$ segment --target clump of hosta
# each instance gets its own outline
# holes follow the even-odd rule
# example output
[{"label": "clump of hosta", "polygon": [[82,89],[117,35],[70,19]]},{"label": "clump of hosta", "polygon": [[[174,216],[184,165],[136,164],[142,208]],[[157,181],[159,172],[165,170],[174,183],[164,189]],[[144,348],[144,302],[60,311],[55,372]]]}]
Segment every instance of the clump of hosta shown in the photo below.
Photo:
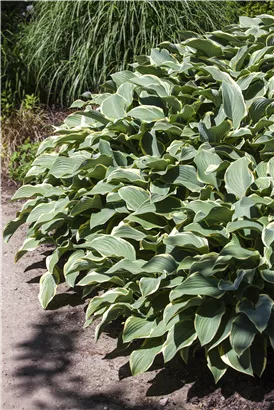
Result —
[{"label": "clump of hosta", "polygon": [[[141,56],[133,66],[133,71],[123,71],[112,75],[105,94],[86,95],[91,101],[76,100],[74,107],[86,108],[68,116],[56,133],[41,144],[36,158],[25,179],[25,185],[18,190],[13,199],[28,199],[15,219],[4,229],[7,240],[19,226],[26,222],[29,226],[27,237],[16,258],[44,243],[53,243],[56,249],[47,259],[47,272],[41,277],[39,298],[44,309],[54,297],[58,283],[64,279],[70,287],[82,287],[84,296],[88,297],[96,288],[102,292],[90,300],[86,312],[87,326],[94,318],[103,317],[96,333],[97,339],[107,323],[119,317],[125,321],[121,339],[126,344],[139,339],[143,340],[141,347],[132,353],[130,361],[133,374],[144,372],[151,366],[156,355],[161,354],[167,363],[178,351],[185,362],[194,346],[204,346],[209,368],[217,382],[229,367],[250,375],[261,375],[266,365],[267,346],[274,348],[274,158],[274,79],[273,75],[274,17],[263,15],[254,19],[243,17],[238,25],[202,36],[189,32],[181,33],[185,40],[179,44],[163,43],[148,56]],[[62,256],[68,259],[62,271],[58,265]]]}]

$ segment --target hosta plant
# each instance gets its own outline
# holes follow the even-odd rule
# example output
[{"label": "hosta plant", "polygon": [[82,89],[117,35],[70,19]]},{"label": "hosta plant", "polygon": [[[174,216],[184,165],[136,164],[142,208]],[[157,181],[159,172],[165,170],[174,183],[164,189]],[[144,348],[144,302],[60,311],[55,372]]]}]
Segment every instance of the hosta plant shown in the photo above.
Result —
[{"label": "hosta plant", "polygon": [[[158,353],[168,363],[178,351],[185,362],[194,348],[202,346],[216,383],[230,367],[249,375],[262,375],[266,365],[267,347],[274,347],[274,157],[274,78],[273,74],[274,16],[262,15],[254,19],[242,17],[238,25],[230,26],[224,31],[215,31],[202,36],[189,31],[182,33],[185,39],[181,44],[162,43],[147,56],[139,56],[132,70],[115,73],[106,84],[106,92],[98,95],[85,94],[89,101],[78,100],[72,105],[82,109],[68,116],[63,125],[40,145],[38,155],[25,179],[25,184],[15,193],[13,200],[27,199],[17,217],[5,227],[5,239],[9,239],[17,228],[26,222],[29,226],[26,238],[15,259],[45,243],[53,244],[54,250],[47,260],[47,272],[41,277],[39,298],[44,309],[54,297],[58,283],[65,280],[68,286],[83,290],[83,296],[90,299],[86,312],[86,326],[95,318],[102,318],[96,330],[96,339],[110,321],[120,318],[124,323],[121,340],[126,345],[140,339],[140,346],[130,355],[131,372],[136,375],[149,369]],[[64,269],[60,268],[60,258],[67,260]]]}]

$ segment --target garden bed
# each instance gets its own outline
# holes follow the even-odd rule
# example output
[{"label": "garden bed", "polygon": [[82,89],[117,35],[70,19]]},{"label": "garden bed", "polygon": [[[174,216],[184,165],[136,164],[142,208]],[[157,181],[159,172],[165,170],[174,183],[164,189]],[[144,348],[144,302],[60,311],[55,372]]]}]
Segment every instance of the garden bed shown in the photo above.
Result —
[{"label": "garden bed", "polygon": [[[23,228],[15,234],[9,245],[3,245],[2,282],[3,305],[2,312],[2,410],[79,409],[111,410],[142,409],[193,410],[201,409],[208,410],[269,410],[274,409],[274,354],[270,355],[266,370],[261,380],[229,371],[216,387],[202,353],[198,351],[187,367],[178,356],[163,369],[162,363],[156,363],[153,370],[136,377],[130,375],[127,356],[117,357],[110,354],[116,347],[117,323],[111,324],[96,345],[94,341],[95,325],[83,331],[84,315],[84,305],[77,294],[69,291],[62,295],[56,297],[49,310],[43,311],[37,299],[39,277],[45,270],[45,254],[48,248],[41,248],[37,252],[28,254],[15,265],[13,261],[16,249],[21,245],[24,235]],[[13,217],[20,204],[11,204],[9,200],[12,193],[11,187],[4,185],[2,195],[2,221],[4,225]]]}]

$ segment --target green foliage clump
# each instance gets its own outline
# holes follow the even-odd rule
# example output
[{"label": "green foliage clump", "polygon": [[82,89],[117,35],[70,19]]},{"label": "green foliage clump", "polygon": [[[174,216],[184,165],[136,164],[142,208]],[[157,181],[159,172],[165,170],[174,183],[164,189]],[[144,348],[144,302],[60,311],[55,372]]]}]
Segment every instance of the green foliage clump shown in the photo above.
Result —
[{"label": "green foliage clump", "polygon": [[23,144],[18,146],[15,152],[11,155],[10,160],[8,166],[8,174],[11,179],[16,182],[21,183],[23,182],[25,176],[31,167],[31,165],[35,158],[37,150],[39,146],[39,142],[32,142],[28,137]]},{"label": "green foliage clump", "polygon": [[265,14],[274,15],[274,4],[272,0],[269,0],[265,1],[244,1],[246,2],[241,1],[238,10],[239,15],[245,15],[250,17],[254,17],[261,14]]},{"label": "green foliage clump", "polygon": [[28,65],[30,76],[36,78],[39,90],[47,93],[48,98],[55,102],[61,102],[68,105],[83,92],[89,89],[95,91],[108,75],[118,70],[124,69],[134,56],[147,52],[158,43],[167,39],[176,42],[180,41],[181,37],[180,31],[184,29],[202,32],[220,28],[230,22],[226,11],[231,8],[236,11],[235,2],[217,2],[203,1],[178,1],[174,2],[160,1],[84,1],[80,1],[33,2],[33,20],[25,27],[25,33],[20,42],[20,46],[24,51],[26,64]]},{"label": "green foliage clump", "polygon": [[[203,36],[187,31],[180,33],[185,40],[176,44],[165,42],[151,50],[150,55],[137,57],[133,72],[122,71],[112,75],[103,94],[86,95],[90,101],[77,100],[73,106],[85,109],[69,115],[53,136],[42,142],[35,160],[25,179],[26,184],[18,190],[12,200],[27,199],[17,217],[6,226],[4,234],[7,241],[22,223],[29,223],[27,238],[17,254],[16,259],[44,243],[52,243],[56,248],[47,259],[47,272],[41,277],[39,299],[45,309],[54,297],[58,284],[64,280],[69,287],[83,288],[83,297],[91,297],[86,310],[86,326],[101,316],[96,332],[97,339],[107,323],[120,317],[125,321],[121,337],[125,347],[137,339],[143,343],[130,356],[131,373],[138,374],[147,370],[159,353],[167,363],[179,352],[184,362],[196,347],[202,346],[216,382],[223,376],[229,367],[250,375],[263,373],[266,363],[267,347],[274,347],[274,158],[274,99],[273,52],[274,17],[263,15],[254,19],[242,17],[239,24],[228,27],[225,31],[214,31]],[[62,270],[58,263],[64,255],[67,260]],[[100,291],[97,297],[90,296],[94,290]]]}]

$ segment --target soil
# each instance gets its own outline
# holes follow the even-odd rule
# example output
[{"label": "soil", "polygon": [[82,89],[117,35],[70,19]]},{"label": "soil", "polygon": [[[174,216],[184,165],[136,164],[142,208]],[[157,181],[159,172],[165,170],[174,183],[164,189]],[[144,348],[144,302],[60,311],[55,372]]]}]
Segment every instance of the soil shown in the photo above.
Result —
[{"label": "soil", "polygon": [[[261,380],[230,371],[216,386],[207,367],[202,351],[198,351],[195,358],[191,360],[187,366],[177,357],[165,367],[159,362],[155,363],[153,369],[143,375],[132,377],[130,373],[127,356],[117,356],[115,351],[118,326],[114,322],[95,345],[94,338],[95,324],[83,330],[85,304],[76,293],[63,289],[63,294],[58,294],[48,310],[43,312],[37,299],[39,278],[45,270],[45,258],[50,249],[44,247],[23,257],[15,266],[13,257],[23,241],[25,229],[23,228],[14,235],[9,244],[2,245],[3,256],[2,261],[2,367],[2,410],[69,410],[93,409],[98,410],[146,410],[150,409],[183,410],[274,410],[274,353],[270,352],[267,368]],[[4,184],[2,196],[2,221],[3,225],[13,218],[20,205],[9,202],[13,188]]]}]

